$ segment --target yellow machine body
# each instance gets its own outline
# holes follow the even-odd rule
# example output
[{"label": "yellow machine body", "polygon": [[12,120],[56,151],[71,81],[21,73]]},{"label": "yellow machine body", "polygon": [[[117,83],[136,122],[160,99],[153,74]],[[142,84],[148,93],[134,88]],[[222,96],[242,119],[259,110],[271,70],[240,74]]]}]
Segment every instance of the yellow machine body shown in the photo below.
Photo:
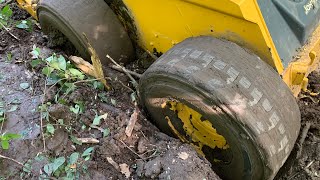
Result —
[{"label": "yellow machine body", "polygon": [[[260,9],[257,0],[221,0],[217,1],[209,0],[122,0],[128,11],[132,19],[136,28],[137,40],[139,45],[146,50],[153,52],[163,53],[167,51],[176,44],[189,37],[194,37],[202,35],[207,35],[226,39],[234,42],[252,51],[276,70],[282,76],[284,81],[291,89],[296,97],[302,89],[306,89],[308,82],[307,75],[316,69],[319,60],[318,56],[320,53],[320,27],[315,31],[307,45],[301,48],[302,50],[298,56],[292,60],[286,68],[283,65]],[[37,18],[35,10],[36,4],[32,4],[32,0],[17,0],[21,7],[27,10],[33,17]]]}]

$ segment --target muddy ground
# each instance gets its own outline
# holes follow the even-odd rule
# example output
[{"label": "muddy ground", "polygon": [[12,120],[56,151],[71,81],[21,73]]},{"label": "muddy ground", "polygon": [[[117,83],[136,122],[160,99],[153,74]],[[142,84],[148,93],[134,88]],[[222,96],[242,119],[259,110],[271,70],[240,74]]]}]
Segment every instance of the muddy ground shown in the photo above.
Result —
[{"label": "muddy ground", "polygon": [[[41,72],[41,68],[32,68],[30,64],[32,57],[31,52],[34,45],[40,48],[42,57],[45,58],[54,53],[65,55],[65,52],[58,47],[51,47],[46,36],[36,24],[31,32],[17,28],[13,28],[9,31],[21,40],[16,40],[6,31],[0,28],[0,101],[4,102],[7,112],[6,119],[0,133],[8,132],[21,134],[22,138],[10,141],[10,150],[0,150],[0,154],[14,159],[27,167],[23,167],[17,163],[6,159],[0,159],[0,179],[37,179],[46,175],[44,167],[52,162],[54,158],[63,157],[68,157],[75,152],[81,153],[89,147],[95,147],[88,161],[84,157],[80,157],[76,166],[72,166],[75,176],[81,179],[124,179],[128,177],[135,179],[219,179],[211,169],[209,163],[198,155],[190,146],[183,143],[162,133],[149,121],[144,111],[140,110],[132,135],[128,137],[125,132],[129,119],[135,111],[135,106],[131,98],[132,91],[125,86],[130,86],[128,78],[123,74],[109,69],[105,70],[113,89],[108,92],[93,88],[89,83],[78,83],[75,91],[65,96],[63,104],[55,103],[54,99],[59,87],[46,86],[45,76]],[[275,179],[320,179],[320,108],[319,103],[320,95],[305,93],[301,93],[298,101],[302,117],[302,129],[294,150],[285,164]],[[60,119],[64,120],[63,125],[56,123],[54,135],[45,134],[45,146],[42,139],[39,106],[43,103],[51,102],[48,111],[50,115],[49,121],[42,119],[44,128],[47,123],[54,124]],[[320,73],[313,73],[310,77],[310,83],[308,89],[313,92],[320,92]],[[30,18],[28,14],[18,8],[14,2],[10,4],[14,13],[12,18],[16,21]],[[109,113],[102,121],[98,129],[89,126],[97,114],[101,115]],[[76,115],[69,110],[71,106],[75,106],[78,102],[82,102],[84,109],[83,113]],[[89,138],[99,140],[96,144],[78,144],[73,138]],[[109,135],[102,134],[101,129],[108,129]],[[136,63],[129,67],[137,67]],[[61,170],[62,175],[67,171]],[[9,53],[12,57],[8,58]]]}]

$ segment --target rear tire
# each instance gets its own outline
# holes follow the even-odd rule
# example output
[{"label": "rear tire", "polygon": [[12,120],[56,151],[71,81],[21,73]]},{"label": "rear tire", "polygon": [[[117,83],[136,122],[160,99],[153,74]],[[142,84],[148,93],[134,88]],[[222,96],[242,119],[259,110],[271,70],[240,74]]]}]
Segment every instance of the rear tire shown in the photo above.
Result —
[{"label": "rear tire", "polygon": [[[276,72],[258,57],[237,45],[229,41],[203,36],[187,39],[174,47],[159,58],[144,74],[140,82],[140,94],[142,102],[160,129],[168,134],[178,137],[184,141],[192,144],[211,162],[216,173],[223,179],[272,179],[286,160],[294,145],[300,128],[300,112],[294,97],[289,89]],[[218,145],[216,139],[221,139],[220,134],[226,141],[223,147]],[[201,115],[198,119],[193,117],[198,113]]]},{"label": "rear tire", "polygon": [[118,62],[126,63],[132,60],[133,52],[133,48],[129,37],[120,23],[116,16],[106,3],[102,0],[41,0],[38,6],[37,12],[40,24],[44,32],[48,34],[62,33],[75,47],[82,57],[89,61],[90,57],[87,47],[86,42],[83,36],[84,32],[88,38],[90,43],[96,51],[102,63],[106,65],[109,62],[106,57],[107,53]]}]

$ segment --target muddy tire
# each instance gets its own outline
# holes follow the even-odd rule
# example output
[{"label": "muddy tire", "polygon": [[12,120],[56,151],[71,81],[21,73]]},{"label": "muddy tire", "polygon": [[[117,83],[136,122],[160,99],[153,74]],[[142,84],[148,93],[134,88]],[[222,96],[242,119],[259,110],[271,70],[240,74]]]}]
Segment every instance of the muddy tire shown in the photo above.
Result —
[{"label": "muddy tire", "polygon": [[61,33],[73,44],[82,57],[89,60],[90,59],[83,33],[85,33],[88,38],[90,43],[94,48],[98,54],[103,64],[107,64],[109,62],[106,57],[107,53],[116,60],[116,61],[126,63],[132,58],[133,52],[133,48],[129,37],[120,23],[116,16],[106,3],[102,0],[41,0],[38,6],[37,12],[40,24],[44,32],[54,38],[57,37],[62,38],[58,35]]},{"label": "muddy tire", "polygon": [[153,119],[160,129],[168,134],[178,137],[183,141],[193,144],[200,154],[204,155],[212,164],[213,168],[222,179],[272,179],[286,160],[290,153],[297,138],[300,127],[300,112],[295,99],[289,89],[276,72],[258,57],[237,45],[228,41],[204,36],[202,37],[190,38],[177,45],[160,57],[144,74],[140,82],[140,94],[142,102]]}]

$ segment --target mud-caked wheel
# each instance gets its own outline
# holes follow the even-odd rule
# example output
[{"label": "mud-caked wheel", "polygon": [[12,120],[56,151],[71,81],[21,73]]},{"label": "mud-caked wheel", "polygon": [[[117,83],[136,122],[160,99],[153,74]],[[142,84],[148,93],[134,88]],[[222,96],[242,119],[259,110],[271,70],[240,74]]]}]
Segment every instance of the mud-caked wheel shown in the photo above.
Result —
[{"label": "mud-caked wheel", "polygon": [[86,35],[90,43],[97,53],[103,64],[107,64],[108,62],[106,55],[108,54],[116,60],[116,61],[125,63],[132,59],[133,49],[129,36],[111,9],[103,0],[41,0],[38,6],[37,11],[38,18],[43,31],[59,45],[60,38],[63,43],[63,37],[66,37],[75,47],[82,57],[89,60],[90,58],[85,38],[84,38],[83,33]]},{"label": "mud-caked wheel", "polygon": [[276,72],[258,57],[237,45],[228,41],[204,36],[203,37],[189,38],[174,47],[159,58],[144,74],[140,82],[140,92],[141,100],[154,121],[162,131],[179,138],[183,141],[192,144],[198,152],[211,162],[214,170],[224,179],[272,179],[286,160],[293,147],[300,129],[300,112],[295,99],[289,89]]}]

